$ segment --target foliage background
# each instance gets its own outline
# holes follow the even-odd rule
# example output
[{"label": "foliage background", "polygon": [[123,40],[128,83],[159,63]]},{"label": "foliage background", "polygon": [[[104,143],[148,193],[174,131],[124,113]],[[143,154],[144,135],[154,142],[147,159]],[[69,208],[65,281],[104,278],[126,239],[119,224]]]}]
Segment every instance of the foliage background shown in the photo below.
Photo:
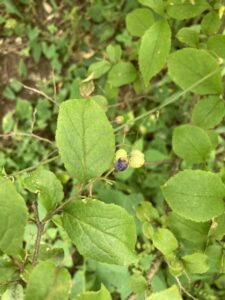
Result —
[{"label": "foliage background", "polygon": [[[144,277],[149,273],[151,263],[157,261],[158,254],[147,233],[143,234],[141,221],[136,216],[135,208],[145,200],[152,203],[156,207],[159,220],[153,225],[168,227],[183,241],[184,255],[191,253],[193,246],[189,238],[185,239],[183,231],[178,229],[181,221],[170,213],[170,218],[165,218],[170,208],[165,202],[160,188],[169,178],[180,170],[194,168],[219,172],[224,180],[224,124],[220,123],[211,137],[217,146],[206,159],[193,166],[192,162],[184,161],[172,151],[172,139],[173,129],[181,124],[188,124],[191,120],[191,112],[201,96],[188,91],[176,98],[180,90],[168,75],[166,66],[155,76],[147,87],[136,70],[138,68],[137,57],[140,41],[138,37],[132,35],[126,24],[126,16],[135,9],[143,6],[135,0],[58,1],[2,0],[0,4],[0,84],[2,92],[0,96],[0,121],[1,125],[0,148],[0,166],[2,173],[16,178],[16,187],[25,198],[32,216],[32,202],[36,196],[23,189],[26,172],[42,164],[54,172],[63,185],[66,196],[76,195],[76,181],[72,181],[59,158],[54,141],[59,104],[65,100],[97,95],[95,100],[104,107],[114,128],[122,128],[116,132],[116,144],[130,152],[134,148],[144,152],[147,164],[139,170],[129,169],[123,173],[115,173],[111,178],[114,182],[113,186],[100,182],[96,183],[93,188],[93,194],[103,202],[116,204],[122,206],[134,217],[137,226],[138,240],[136,248],[140,256],[139,264],[128,267],[109,265],[84,258],[75,250],[65,231],[58,225],[59,221],[56,216],[54,222],[49,223],[44,233],[40,253],[41,261],[52,256],[62,266],[67,267],[72,277],[72,286],[70,299],[74,299],[78,294],[87,290],[98,291],[103,283],[115,299],[126,299],[135,295],[143,300],[147,283]],[[181,279],[183,287],[198,299],[225,299],[225,284],[223,258],[224,247],[223,234],[218,233],[219,239],[208,250],[211,254],[210,269],[209,273],[191,275],[191,284],[185,276]],[[184,27],[200,26],[206,13],[201,13],[194,18],[170,21],[172,29],[172,46],[173,50],[185,47],[182,38],[187,38],[190,47],[196,46],[196,35],[178,38],[175,34]],[[160,261],[156,275],[151,280],[151,292],[161,291],[177,282],[168,270],[167,263]],[[30,223],[26,226],[25,237],[28,251],[34,247],[37,229],[35,224]],[[129,66],[125,76],[119,77],[120,69],[108,76],[109,64],[114,65],[120,61],[132,63],[133,69]],[[194,248],[200,249],[210,229],[209,224],[203,223],[200,230],[202,236],[196,238]],[[177,99],[174,103],[143,118],[138,117],[161,105],[165,99]],[[21,288],[14,285],[5,285],[3,279],[1,287],[1,293],[11,294]],[[224,1],[208,1],[217,15]],[[94,62],[103,62],[95,78],[91,77]],[[204,44],[207,34],[199,33],[200,41],[198,45]],[[223,32],[224,16],[220,21],[219,32]],[[22,273],[22,278],[26,278],[30,264]],[[191,296],[183,292],[184,300]],[[191,224],[181,224],[188,229]],[[46,252],[50,246],[51,254]]]}]

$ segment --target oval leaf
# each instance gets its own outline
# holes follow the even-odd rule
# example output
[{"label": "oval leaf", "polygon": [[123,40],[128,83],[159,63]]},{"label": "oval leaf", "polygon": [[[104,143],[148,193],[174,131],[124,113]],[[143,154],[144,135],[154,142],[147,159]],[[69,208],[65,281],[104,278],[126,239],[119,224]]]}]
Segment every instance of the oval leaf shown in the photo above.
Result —
[{"label": "oval leaf", "polygon": [[1,206],[0,213],[0,249],[5,253],[11,255],[17,255],[22,246],[23,237],[26,223],[27,223],[27,210],[24,199],[22,197],[16,190],[15,186],[8,180],[0,177],[0,208]]},{"label": "oval leaf", "polygon": [[225,59],[225,36],[221,34],[220,36],[219,34],[214,36],[213,36],[208,39],[207,45],[208,49],[215,52],[216,54],[217,55],[223,59]]},{"label": "oval leaf", "polygon": [[139,62],[140,70],[144,80],[145,85],[147,86],[150,79],[160,71],[165,63],[170,50],[171,44],[171,32],[170,28],[168,24],[165,20],[162,20],[157,22],[148,29],[144,34],[142,38],[139,53]]},{"label": "oval leaf", "polygon": [[80,253],[85,256],[99,261],[112,264],[127,265],[135,261],[134,246],[135,246],[136,238],[135,225],[132,217],[122,208],[113,204],[106,204],[96,200],[89,199],[87,200],[78,200],[66,206],[63,219],[64,227],[68,234]]},{"label": "oval leaf", "polygon": [[224,101],[217,96],[210,96],[208,97],[203,99],[198,102],[195,106],[192,113],[192,123],[196,125],[202,127],[206,129],[209,129],[214,127],[221,122],[225,114],[225,105]]},{"label": "oval leaf", "polygon": [[155,247],[165,255],[169,255],[170,254],[178,248],[178,244],[177,240],[174,235],[171,231],[165,228],[160,228],[156,230],[153,235],[153,243]]},{"label": "oval leaf", "polygon": [[39,264],[32,270],[28,283],[25,298],[25,300],[42,300],[46,299],[51,300],[67,300],[69,295],[71,284],[71,278],[69,273],[66,268],[61,268],[56,267],[51,261],[46,261]]},{"label": "oval leaf", "polygon": [[101,107],[92,100],[78,99],[80,100],[70,100],[63,103],[60,107],[57,126],[56,140],[59,151],[66,168],[72,176],[76,178],[79,182],[84,182],[92,178],[100,176],[109,168],[114,156],[115,139],[112,127]]},{"label": "oval leaf", "polygon": [[137,72],[135,68],[132,63],[126,62],[120,62],[113,66],[108,75],[108,78],[109,84],[113,86],[114,87],[119,87],[134,82],[137,76]]},{"label": "oval leaf", "polygon": [[153,24],[154,20],[154,19],[153,15],[149,9],[139,8],[141,9],[136,9],[134,10],[126,16],[126,26],[131,35],[140,37],[141,36],[142,36],[147,29]]},{"label": "oval leaf", "polygon": [[208,260],[208,256],[206,254],[202,253],[198,252],[200,253],[195,253],[188,255],[183,256],[182,259],[184,266],[187,272],[191,273],[195,273],[200,274],[207,272],[209,268]]},{"label": "oval leaf", "polygon": [[73,300],[110,300],[112,299],[110,294],[108,290],[106,289],[104,285],[101,285],[101,289],[100,290],[96,292],[92,291],[88,291],[81,294],[74,298],[76,299]]},{"label": "oval leaf", "polygon": [[168,62],[169,74],[173,81],[183,89],[189,89],[194,92],[201,94],[220,93],[222,90],[221,80],[220,69],[215,58],[211,56],[208,52],[204,50],[192,49],[183,49],[177,51],[170,55]]},{"label": "oval leaf", "polygon": [[209,137],[205,131],[201,128],[196,126],[190,125],[182,125],[175,128],[173,135],[172,144],[174,152],[180,157],[185,160],[189,163],[199,163],[205,161],[209,156],[210,152],[212,149],[212,145]]},{"label": "oval leaf", "polygon": [[168,180],[165,184],[162,189],[163,194],[167,202],[173,211],[185,218],[195,221],[200,222],[207,221],[223,213],[224,211],[224,206],[223,199],[225,196],[225,186],[222,182],[219,176],[209,172],[198,170],[186,170],[179,173]]},{"label": "oval leaf", "polygon": [[44,207],[45,207],[47,211],[49,211],[54,208],[56,204],[62,200],[64,196],[62,184],[61,183],[55,175],[55,174],[47,170],[41,169],[37,169],[29,174],[27,178],[25,178],[24,182],[25,188],[34,193],[38,193],[39,195],[39,199]]},{"label": "oval leaf", "polygon": [[176,285],[173,285],[173,286],[167,289],[160,292],[154,293],[149,297],[145,300],[182,300],[182,298],[180,294]]},{"label": "oval leaf", "polygon": [[199,0],[195,1],[185,0],[168,0],[168,7],[167,11],[170,17],[180,20],[192,18],[197,16],[210,7],[206,0]]}]

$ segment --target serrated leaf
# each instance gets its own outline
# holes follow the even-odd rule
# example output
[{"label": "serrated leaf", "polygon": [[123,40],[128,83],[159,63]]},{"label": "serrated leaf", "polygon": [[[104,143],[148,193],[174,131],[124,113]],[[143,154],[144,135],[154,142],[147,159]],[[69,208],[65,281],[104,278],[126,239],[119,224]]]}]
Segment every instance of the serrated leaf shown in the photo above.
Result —
[{"label": "serrated leaf", "polygon": [[225,196],[225,186],[221,180],[218,175],[208,172],[200,170],[185,170],[177,174],[169,179],[163,186],[162,191],[166,201],[174,212],[183,217],[197,222],[202,222],[207,221],[217,216],[218,216],[224,212],[224,205],[223,200]]},{"label": "serrated leaf", "polygon": [[225,59],[225,36],[221,34],[221,35],[218,34],[213,36],[208,39],[207,44],[208,49],[214,52],[220,57],[224,59]]},{"label": "serrated leaf", "polygon": [[165,20],[160,20],[154,24],[146,31],[142,37],[141,42],[139,53],[139,60],[138,58],[141,73],[143,77],[145,85],[147,86],[150,79],[160,71],[165,63],[170,50],[171,44],[171,33],[170,28],[168,24]]},{"label": "serrated leaf", "polygon": [[145,300],[182,300],[182,298],[180,294],[176,285],[173,285],[173,286],[167,289],[160,292],[154,293],[149,297]]},{"label": "serrated leaf", "polygon": [[42,262],[35,267],[30,274],[25,296],[25,300],[41,300],[45,299],[52,300],[67,300],[68,298],[71,286],[71,278],[69,272],[64,268],[60,268],[56,267],[53,262],[48,261],[44,261],[46,262]]},{"label": "serrated leaf", "polygon": [[59,151],[66,168],[72,176],[76,178],[79,182],[84,182],[88,180],[102,175],[110,166],[114,158],[115,146],[115,139],[112,127],[107,118],[104,112],[100,106],[92,100],[81,99],[65,101],[60,107],[57,126],[56,140]]},{"label": "serrated leaf", "polygon": [[0,249],[5,253],[11,255],[17,255],[22,246],[23,237],[26,223],[27,223],[27,210],[24,199],[22,197],[16,190],[13,184],[8,180],[0,177],[0,208],[1,206],[0,213]]},{"label": "serrated leaf", "polygon": [[216,59],[212,56],[205,50],[193,49],[183,49],[177,51],[170,55],[168,62],[169,74],[173,81],[183,89],[189,89],[193,92],[201,94],[212,94],[221,93],[222,89],[221,80],[220,70]]},{"label": "serrated leaf", "polygon": [[180,157],[189,163],[199,163],[205,161],[209,156],[210,152],[212,149],[212,145],[209,137],[203,129],[199,127],[187,124],[188,125],[181,125],[175,128],[173,135],[172,141],[173,151]]},{"label": "serrated leaf", "polygon": [[208,256],[206,254],[202,253],[192,253],[194,254],[183,256],[182,259],[183,263],[185,268],[187,272],[196,274],[194,273],[201,274],[207,272],[209,268],[208,260]]},{"label": "serrated leaf", "polygon": [[60,202],[63,198],[64,197],[63,188],[61,183],[57,178],[54,173],[50,171],[42,169],[38,169],[28,174],[28,177],[25,178],[24,183],[25,188],[34,193],[38,193],[39,195],[39,199],[44,207],[45,207],[47,211],[49,211],[54,208],[56,204]]},{"label": "serrated leaf", "polygon": [[126,25],[127,29],[131,35],[140,37],[141,36],[142,36],[147,29],[154,23],[154,17],[152,13],[149,9],[142,8],[138,8],[129,13],[126,17]]},{"label": "serrated leaf", "polygon": [[165,2],[164,4],[163,0],[138,0],[138,2],[145,6],[149,7],[150,8],[154,11],[160,15],[164,15],[165,6]]},{"label": "serrated leaf", "polygon": [[155,247],[165,255],[169,255],[170,254],[178,248],[178,244],[177,240],[174,235],[171,231],[165,228],[159,228],[154,232],[152,240]]},{"label": "serrated leaf", "polygon": [[129,84],[135,81],[135,80],[137,76],[137,72],[135,68],[132,63],[126,62],[120,62],[113,66],[108,75],[108,83],[114,87],[118,87]]},{"label": "serrated leaf", "polygon": [[210,7],[206,0],[196,0],[192,1],[188,0],[168,0],[167,3],[167,12],[169,16],[178,20],[188,19],[191,18],[195,17],[199,15],[207,9],[211,8]]},{"label": "serrated leaf", "polygon": [[101,285],[101,289],[100,290],[96,292],[88,291],[81,294],[74,298],[76,299],[73,300],[110,300],[112,299],[110,294],[108,290],[106,289],[104,285]]},{"label": "serrated leaf", "polygon": [[135,261],[134,247],[136,240],[135,224],[133,218],[122,208],[116,205],[110,204],[106,204],[97,200],[89,199],[84,201],[78,200],[73,202],[65,207],[64,215],[63,219],[64,227],[71,239],[78,249],[79,252],[86,257],[94,259],[98,261],[113,264],[126,265]]},{"label": "serrated leaf", "polygon": [[192,115],[192,123],[196,125],[206,129],[209,129],[214,127],[221,122],[225,114],[225,106],[224,102],[220,97],[216,96],[210,96],[206,98],[201,99],[203,100],[198,101],[193,110]]}]

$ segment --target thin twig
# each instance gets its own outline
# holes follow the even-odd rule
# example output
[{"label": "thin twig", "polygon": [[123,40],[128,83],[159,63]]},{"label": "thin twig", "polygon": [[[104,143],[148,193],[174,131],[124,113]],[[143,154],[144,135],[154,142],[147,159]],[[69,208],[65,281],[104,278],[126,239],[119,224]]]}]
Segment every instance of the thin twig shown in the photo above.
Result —
[{"label": "thin twig", "polygon": [[32,203],[34,204],[32,205],[35,217],[36,224],[37,228],[37,233],[35,243],[33,255],[32,259],[32,263],[34,266],[37,262],[38,255],[39,253],[41,238],[44,231],[45,223],[44,223],[41,221],[40,220],[36,203]]},{"label": "thin twig", "polygon": [[12,173],[11,176],[16,176],[20,174],[25,172],[29,172],[36,169],[37,168],[42,165],[48,164],[49,163],[57,159],[58,157],[59,159],[59,155],[57,155],[53,157],[48,159],[43,160],[37,164],[31,167],[26,168],[21,170],[17,172]]},{"label": "thin twig", "polygon": [[147,273],[146,278],[149,285],[150,285],[151,282],[154,276],[157,272],[163,261],[163,257],[161,256],[157,256],[154,260],[148,272]]},{"label": "thin twig", "polygon": [[180,290],[181,291],[192,299],[194,300],[198,300],[198,299],[191,295],[182,285],[178,277],[175,277],[176,280]]},{"label": "thin twig", "polygon": [[32,137],[44,142],[49,143],[49,144],[54,145],[54,142],[53,142],[46,138],[41,137],[33,133],[19,132],[9,132],[11,133],[1,134],[0,133],[0,137],[6,138],[8,137],[21,136],[25,136]]},{"label": "thin twig", "polygon": [[49,96],[45,93],[44,92],[39,90],[35,88],[30,87],[22,83],[21,84],[24,88],[40,95],[44,97],[49,100],[49,101],[53,103],[57,106],[59,106],[59,105],[53,98]]}]

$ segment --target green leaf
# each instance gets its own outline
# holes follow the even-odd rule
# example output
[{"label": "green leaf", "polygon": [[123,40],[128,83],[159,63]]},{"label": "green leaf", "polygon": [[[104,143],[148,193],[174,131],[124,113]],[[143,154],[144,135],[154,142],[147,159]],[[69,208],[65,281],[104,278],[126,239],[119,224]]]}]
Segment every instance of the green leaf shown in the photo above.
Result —
[{"label": "green leaf", "polygon": [[166,256],[170,254],[178,248],[178,244],[177,240],[174,235],[171,231],[165,228],[160,228],[156,230],[153,235],[153,242],[154,246]]},{"label": "green leaf", "polygon": [[129,281],[132,292],[138,294],[143,292],[148,288],[148,284],[147,281],[143,275],[139,274],[133,274],[130,278],[130,280]]},{"label": "green leaf", "polygon": [[185,268],[187,272],[191,273],[195,273],[200,274],[207,272],[209,268],[208,260],[208,256],[206,254],[202,253],[192,253],[194,254],[183,256],[182,259],[183,263]]},{"label": "green leaf", "polygon": [[108,290],[106,289],[104,285],[101,285],[101,289],[100,290],[96,292],[88,291],[81,294],[74,298],[76,299],[73,300],[110,300],[112,299],[110,294]]},{"label": "green leaf", "polygon": [[155,75],[161,70],[165,63],[170,50],[171,44],[171,33],[170,28],[168,24],[165,20],[162,20],[157,22],[153,25],[146,31],[142,37],[141,42],[139,53],[139,62],[140,70],[144,80],[145,85],[147,86],[150,79]]},{"label": "green leaf", "polygon": [[179,30],[176,36],[179,41],[186,44],[191,47],[197,47],[199,41],[199,37],[197,31],[191,28],[185,27]]},{"label": "green leaf", "polygon": [[141,37],[144,33],[154,22],[154,17],[152,13],[149,9],[142,8],[138,8],[129,13],[126,17],[126,26],[131,35]]},{"label": "green leaf", "polygon": [[46,299],[51,300],[67,300],[68,298],[71,286],[71,280],[69,272],[64,268],[60,268],[56,267],[53,263],[49,261],[45,261],[37,265],[32,271],[29,277],[29,281],[28,282],[26,291],[25,300],[42,300]]},{"label": "green leaf", "polygon": [[182,20],[196,17],[206,10],[210,8],[210,5],[204,0],[196,0],[192,1],[188,0],[168,0],[167,3],[167,12],[169,16],[178,20]]},{"label": "green leaf", "polygon": [[150,8],[154,11],[160,15],[164,15],[165,6],[165,2],[164,4],[163,0],[138,0],[138,2],[145,6],[149,7]]},{"label": "green leaf", "polygon": [[146,300],[182,300],[182,298],[180,294],[176,285],[173,285],[173,286],[167,289],[160,292],[154,293],[147,298]]},{"label": "green leaf", "polygon": [[135,81],[135,80],[137,76],[137,72],[135,68],[132,63],[126,62],[120,62],[113,66],[108,75],[108,78],[109,84],[113,86],[114,87],[118,87],[129,84]]},{"label": "green leaf", "polygon": [[225,114],[225,106],[224,102],[220,97],[216,96],[210,96],[206,98],[201,99],[203,100],[198,101],[193,110],[192,115],[192,123],[203,128],[208,129],[212,128],[219,124],[222,120]]},{"label": "green leaf", "polygon": [[164,185],[162,189],[163,194],[167,202],[173,211],[179,215],[191,220],[198,222],[202,222],[207,221],[214,217],[218,216],[224,212],[224,206],[223,199],[225,195],[225,186],[222,182],[218,175],[208,172],[200,170],[187,170],[180,172],[168,180]]},{"label": "green leaf", "polygon": [[189,163],[199,163],[204,161],[208,159],[210,152],[212,149],[212,145],[209,137],[205,131],[201,128],[193,125],[181,125],[176,127],[173,133],[172,144],[174,152],[180,157]]},{"label": "green leaf", "polygon": [[135,246],[136,238],[135,226],[133,218],[122,208],[113,204],[106,204],[96,200],[89,199],[87,200],[78,200],[66,206],[63,219],[64,227],[71,239],[78,249],[79,252],[86,257],[94,259],[98,261],[113,264],[126,265],[135,261],[134,246]]},{"label": "green leaf", "polygon": [[28,177],[25,178],[24,183],[25,188],[34,193],[38,193],[39,195],[39,199],[42,204],[46,209],[48,211],[52,210],[56,205],[58,203],[62,200],[64,196],[63,189],[61,182],[59,181],[55,175],[55,174],[50,171],[42,169],[38,169],[28,174]]},{"label": "green leaf", "polygon": [[24,298],[23,288],[22,285],[18,284],[13,284],[9,286],[4,294],[2,295],[1,300],[23,300]]},{"label": "green leaf", "polygon": [[100,106],[92,100],[81,99],[65,101],[60,107],[57,126],[56,136],[56,140],[59,151],[66,168],[72,176],[76,178],[80,182],[84,182],[88,180],[102,175],[110,166],[114,158],[115,146],[115,139],[112,127],[107,118],[104,112]]},{"label": "green leaf", "polygon": [[120,45],[111,45],[111,44],[107,46],[106,51],[110,61],[113,63],[117,63],[121,58],[122,54],[122,50]]},{"label": "green leaf", "polygon": [[218,34],[213,36],[208,39],[207,44],[208,49],[216,53],[216,55],[217,55],[222,58],[225,59],[225,36],[221,34],[221,35]]},{"label": "green leaf", "polygon": [[92,73],[92,79],[97,79],[104,75],[104,74],[108,72],[111,67],[111,65],[108,61],[104,60],[100,60],[102,61],[99,61],[90,65],[88,69],[88,75],[90,76]]},{"label": "green leaf", "polygon": [[202,31],[207,34],[215,34],[219,30],[220,24],[220,20],[218,12],[212,11],[211,11],[203,17],[201,24]]},{"label": "green leaf", "polygon": [[1,206],[0,213],[0,250],[9,255],[17,255],[22,246],[23,237],[26,223],[27,223],[27,209],[24,200],[16,190],[14,186],[10,181],[0,177],[0,208]]},{"label": "green leaf", "polygon": [[200,249],[204,246],[205,246],[207,240],[210,227],[210,222],[194,222],[190,220],[185,219],[182,217],[173,212],[170,212],[167,219],[169,228],[171,229],[177,238],[182,240],[186,240],[193,243],[195,248]]},{"label": "green leaf", "polygon": [[173,81],[183,89],[189,89],[193,92],[201,94],[210,94],[221,93],[222,89],[221,80],[220,69],[215,58],[208,53],[208,52],[204,50],[192,49],[183,49],[177,51],[170,55],[168,62],[169,74]]}]

